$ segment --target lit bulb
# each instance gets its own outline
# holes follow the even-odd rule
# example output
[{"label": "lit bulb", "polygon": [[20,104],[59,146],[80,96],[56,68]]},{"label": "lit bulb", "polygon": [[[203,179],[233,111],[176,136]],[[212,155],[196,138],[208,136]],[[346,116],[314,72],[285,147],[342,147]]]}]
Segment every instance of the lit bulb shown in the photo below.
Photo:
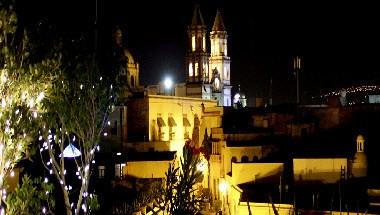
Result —
[{"label": "lit bulb", "polygon": [[37,102],[40,102],[44,97],[44,92],[43,92],[39,93],[39,94],[37,98]]}]

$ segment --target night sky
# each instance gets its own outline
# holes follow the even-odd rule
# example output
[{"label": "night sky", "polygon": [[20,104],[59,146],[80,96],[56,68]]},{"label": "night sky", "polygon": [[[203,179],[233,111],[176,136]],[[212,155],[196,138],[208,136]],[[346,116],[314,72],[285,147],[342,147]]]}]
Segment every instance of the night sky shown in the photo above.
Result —
[{"label": "night sky", "polygon": [[[380,79],[379,50],[379,39],[380,14],[375,4],[369,5],[357,1],[353,3],[341,2],[332,4],[331,1],[317,1],[313,4],[290,2],[269,2],[264,4],[263,1],[227,1],[207,0],[198,1],[209,32],[218,7],[220,9],[229,35],[228,43],[231,60],[231,77],[233,86],[239,84],[249,98],[268,95],[270,77],[273,77],[273,103],[295,102],[295,79],[291,71],[291,56],[300,55],[304,57],[304,70],[302,74],[302,96],[304,100],[327,90],[350,86],[354,84],[379,84]],[[99,30],[101,41],[111,40],[111,30],[114,25],[120,25],[124,32],[124,43],[140,63],[140,75],[142,84],[155,84],[167,75],[173,76],[176,81],[183,81],[185,73],[186,29],[191,19],[194,1],[114,1],[98,0]],[[41,21],[50,25],[64,37],[75,37],[80,32],[85,32],[94,27],[95,1],[76,1],[72,0],[46,1],[39,0],[33,1],[16,1],[16,6],[22,19],[31,26]]]}]

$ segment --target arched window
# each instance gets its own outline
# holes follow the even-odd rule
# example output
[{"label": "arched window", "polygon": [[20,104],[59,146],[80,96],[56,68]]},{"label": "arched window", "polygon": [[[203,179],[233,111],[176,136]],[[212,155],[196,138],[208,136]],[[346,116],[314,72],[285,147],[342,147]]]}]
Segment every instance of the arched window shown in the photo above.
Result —
[{"label": "arched window", "polygon": [[258,161],[258,157],[256,156],[254,156],[253,159],[254,162],[257,162]]},{"label": "arched window", "polygon": [[242,156],[241,162],[245,163],[248,162],[249,162],[249,160],[248,156]]},{"label": "arched window", "polygon": [[133,75],[131,77],[131,86],[134,87],[135,85],[135,79]]},{"label": "arched window", "polygon": [[231,159],[231,162],[237,162],[237,159],[234,155]]}]

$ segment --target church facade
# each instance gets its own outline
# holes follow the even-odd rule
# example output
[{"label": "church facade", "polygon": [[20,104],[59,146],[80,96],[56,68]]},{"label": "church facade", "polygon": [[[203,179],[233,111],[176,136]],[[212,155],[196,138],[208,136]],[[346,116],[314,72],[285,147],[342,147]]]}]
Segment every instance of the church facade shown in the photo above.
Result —
[{"label": "church facade", "polygon": [[211,47],[211,53],[209,53],[206,45],[207,29],[205,24],[199,7],[195,7],[190,25],[188,27],[188,43],[186,61],[186,90],[185,95],[188,97],[192,97],[206,99],[218,100],[218,106],[231,106],[230,64],[230,58],[227,53],[227,38],[228,36],[222,18],[221,13],[217,11],[213,26],[209,36]]}]

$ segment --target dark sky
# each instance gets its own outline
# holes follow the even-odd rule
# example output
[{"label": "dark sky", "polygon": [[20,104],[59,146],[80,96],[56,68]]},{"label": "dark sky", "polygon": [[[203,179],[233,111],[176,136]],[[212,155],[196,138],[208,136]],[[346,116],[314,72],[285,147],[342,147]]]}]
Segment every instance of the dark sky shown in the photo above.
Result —
[{"label": "dark sky", "polygon": [[[229,35],[228,43],[231,60],[231,77],[233,86],[239,84],[249,97],[268,95],[269,79],[273,76],[273,95],[275,103],[295,101],[295,79],[290,69],[291,56],[300,55],[304,57],[304,70],[302,76],[302,92],[304,99],[328,89],[349,86],[353,84],[379,84],[380,76],[379,53],[380,27],[380,14],[376,6],[355,1],[354,3],[325,1],[315,1],[309,4],[285,1],[278,2],[266,1],[227,1],[206,0],[199,1],[202,13],[209,31],[210,31],[217,8],[221,9],[223,18]],[[141,80],[143,84],[157,83],[167,75],[171,75],[181,82],[184,78],[184,59],[186,51],[186,28],[191,19],[194,1],[149,1],[145,0],[133,1],[122,0],[118,1],[98,0],[99,24],[103,40],[111,38],[111,27],[117,23],[124,30],[125,44],[139,62]],[[40,0],[30,1],[17,1],[20,12],[31,23],[42,19],[53,25],[66,36],[71,36],[78,32],[92,29],[95,10],[95,1],[60,0],[54,1],[44,1]]]}]

